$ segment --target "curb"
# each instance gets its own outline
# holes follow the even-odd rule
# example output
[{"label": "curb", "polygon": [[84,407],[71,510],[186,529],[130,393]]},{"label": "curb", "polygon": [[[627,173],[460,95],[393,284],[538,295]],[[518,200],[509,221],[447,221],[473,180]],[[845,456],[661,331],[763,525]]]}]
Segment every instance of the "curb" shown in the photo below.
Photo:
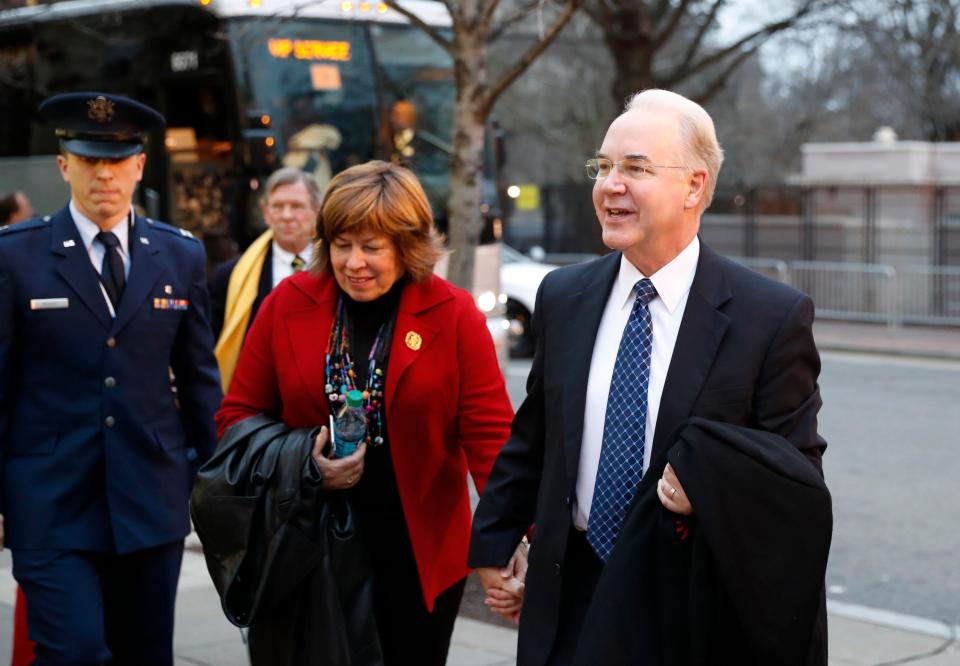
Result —
[{"label": "curb", "polygon": [[920,634],[951,641],[956,641],[960,636],[960,625],[951,625],[941,621],[925,618],[828,599],[827,604],[827,610],[828,616],[833,616],[911,633]]},{"label": "curb", "polygon": [[819,351],[836,352],[856,354],[865,354],[895,356],[905,358],[917,358],[929,360],[960,361],[960,351],[954,351],[939,349],[921,349],[911,348],[907,349],[894,347],[873,347],[846,343],[817,340],[817,347]]}]

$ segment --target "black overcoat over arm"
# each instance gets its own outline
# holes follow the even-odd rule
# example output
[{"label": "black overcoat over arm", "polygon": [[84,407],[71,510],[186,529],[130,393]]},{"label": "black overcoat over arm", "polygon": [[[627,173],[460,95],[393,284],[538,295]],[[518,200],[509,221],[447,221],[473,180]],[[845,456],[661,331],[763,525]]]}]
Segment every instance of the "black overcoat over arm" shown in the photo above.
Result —
[{"label": "black overcoat over arm", "polygon": [[772,433],[691,417],[670,438],[667,455],[696,510],[695,516],[681,517],[664,508],[651,488],[635,499],[600,580],[585,621],[575,664],[674,666],[718,664],[798,666],[826,666],[826,616],[823,588],[832,527],[831,497],[819,473],[789,441]]},{"label": "black overcoat over arm", "polygon": [[372,607],[372,579],[366,553],[356,536],[349,503],[322,489],[310,456],[316,432],[304,429],[294,430],[262,414],[238,422],[226,431],[213,458],[201,468],[191,499],[191,515],[204,547],[204,556],[228,620],[239,626],[249,626],[250,661],[257,666],[381,666],[382,659]]}]

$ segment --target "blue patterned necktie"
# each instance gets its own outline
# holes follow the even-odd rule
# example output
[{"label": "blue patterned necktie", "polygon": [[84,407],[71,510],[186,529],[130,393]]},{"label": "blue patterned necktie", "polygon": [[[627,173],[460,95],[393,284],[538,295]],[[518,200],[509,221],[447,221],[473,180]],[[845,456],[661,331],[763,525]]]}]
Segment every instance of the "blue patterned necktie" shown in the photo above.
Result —
[{"label": "blue patterned necktie", "polygon": [[641,479],[644,451],[652,336],[652,324],[648,304],[658,294],[650,279],[644,278],[636,283],[634,290],[636,296],[632,311],[623,332],[615,364],[607,402],[601,453],[588,524],[587,540],[602,561],[606,562],[612,550],[629,504]]}]

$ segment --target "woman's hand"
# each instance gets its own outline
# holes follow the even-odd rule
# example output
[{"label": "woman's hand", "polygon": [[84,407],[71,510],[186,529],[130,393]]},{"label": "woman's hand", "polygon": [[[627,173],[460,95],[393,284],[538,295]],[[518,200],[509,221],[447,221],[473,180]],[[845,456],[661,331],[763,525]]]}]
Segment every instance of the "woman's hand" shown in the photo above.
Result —
[{"label": "woman's hand", "polygon": [[327,490],[345,489],[355,485],[363,473],[366,448],[366,443],[361,443],[354,453],[344,458],[336,459],[327,458],[323,453],[329,441],[329,429],[324,425],[318,434],[311,454],[320,470],[322,477],[322,489]]}]

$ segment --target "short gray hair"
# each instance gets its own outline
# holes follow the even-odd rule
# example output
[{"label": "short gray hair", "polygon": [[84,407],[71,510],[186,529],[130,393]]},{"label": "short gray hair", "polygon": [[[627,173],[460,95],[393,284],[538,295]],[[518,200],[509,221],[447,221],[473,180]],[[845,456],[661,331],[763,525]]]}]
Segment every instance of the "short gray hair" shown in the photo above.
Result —
[{"label": "short gray hair", "polygon": [[272,173],[267,180],[264,189],[264,194],[263,199],[264,203],[276,189],[282,186],[303,183],[306,188],[315,208],[319,209],[322,203],[322,196],[320,192],[319,187],[313,175],[295,167],[284,167]]},{"label": "short gray hair", "polygon": [[679,94],[664,89],[648,89],[635,94],[628,99],[625,112],[641,108],[652,108],[674,112],[677,116],[683,143],[681,156],[686,166],[697,166],[707,169],[708,178],[701,207],[701,212],[710,206],[723,160],[723,151],[717,139],[714,123],[704,108],[695,102]]}]

